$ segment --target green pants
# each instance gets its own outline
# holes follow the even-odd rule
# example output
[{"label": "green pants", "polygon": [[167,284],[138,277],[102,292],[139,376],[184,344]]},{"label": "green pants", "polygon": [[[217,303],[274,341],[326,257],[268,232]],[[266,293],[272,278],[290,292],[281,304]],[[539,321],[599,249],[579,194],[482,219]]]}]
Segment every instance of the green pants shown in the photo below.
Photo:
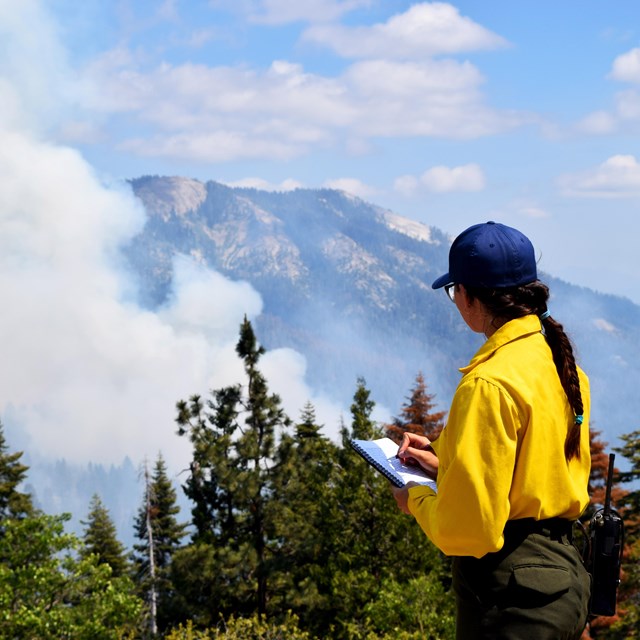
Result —
[{"label": "green pants", "polygon": [[488,639],[571,640],[579,638],[586,624],[590,589],[590,577],[583,566],[580,555],[571,542],[571,523],[555,519],[537,522],[528,519],[509,523],[505,532],[505,544],[502,550],[479,559],[471,557],[458,557],[453,560],[453,584],[457,600],[457,617],[456,640]]}]

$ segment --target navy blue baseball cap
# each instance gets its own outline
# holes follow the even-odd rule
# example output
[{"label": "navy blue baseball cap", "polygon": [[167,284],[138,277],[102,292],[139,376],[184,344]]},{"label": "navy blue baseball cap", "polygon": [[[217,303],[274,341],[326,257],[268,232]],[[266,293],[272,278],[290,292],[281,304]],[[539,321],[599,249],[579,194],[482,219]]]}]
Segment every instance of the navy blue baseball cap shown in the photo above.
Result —
[{"label": "navy blue baseball cap", "polygon": [[490,221],[472,226],[464,231],[454,240],[449,253],[449,271],[434,281],[431,288],[437,289],[451,283],[488,288],[499,288],[520,286],[537,280],[537,269],[533,246],[529,239],[519,231],[503,224]]}]

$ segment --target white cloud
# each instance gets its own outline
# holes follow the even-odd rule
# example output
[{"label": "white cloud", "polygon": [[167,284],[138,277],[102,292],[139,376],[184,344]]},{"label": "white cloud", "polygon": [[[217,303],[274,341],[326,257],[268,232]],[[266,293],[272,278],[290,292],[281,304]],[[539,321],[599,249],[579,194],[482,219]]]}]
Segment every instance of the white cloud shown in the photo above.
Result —
[{"label": "white cloud", "polygon": [[563,193],[570,196],[597,197],[640,197],[640,165],[633,155],[615,155],[593,169],[572,174],[565,174],[559,178],[558,183]]},{"label": "white cloud", "polygon": [[125,52],[110,52],[88,67],[85,74],[85,108],[117,126],[121,118],[137,120],[148,133],[145,137],[131,137],[120,141],[119,148],[142,156],[163,157],[207,163],[256,158],[292,159],[316,150],[344,145],[350,148],[366,148],[366,140],[373,137],[437,136],[464,139],[493,134],[522,124],[529,119],[518,113],[496,111],[487,106],[479,89],[484,79],[473,64],[451,60],[429,60],[421,62],[364,61],[353,64],[339,77],[326,77],[305,72],[302,66],[285,61],[275,61],[266,72],[243,67],[212,67],[190,64],[174,66],[165,63],[147,71],[137,68],[134,59]]},{"label": "white cloud", "polygon": [[350,127],[361,135],[369,137],[394,137],[427,136],[463,139],[474,138],[506,130],[523,123],[526,119],[521,114],[498,112],[486,106],[479,89],[484,79],[476,68],[468,62],[462,63],[452,60],[432,60],[421,62],[394,62],[377,60],[358,62],[348,68],[343,77],[343,83],[356,115]]},{"label": "white cloud", "polygon": [[327,22],[339,19],[345,14],[358,8],[371,5],[371,0],[306,0],[302,1],[282,0],[256,0],[252,4],[249,14],[249,20],[258,23],[278,25],[301,21],[314,23],[319,22]]},{"label": "white cloud", "polygon": [[485,179],[484,174],[480,166],[474,163],[455,167],[435,166],[428,169],[419,177],[408,175],[402,176],[396,179],[394,186],[397,191],[407,196],[413,195],[416,191],[424,191],[436,193],[465,192],[482,191],[485,186]]},{"label": "white cloud", "polygon": [[413,175],[404,175],[394,179],[394,190],[406,197],[413,196],[418,190],[420,183],[418,178]]},{"label": "white cloud", "polygon": [[335,24],[311,26],[303,35],[303,40],[329,47],[344,57],[353,58],[418,59],[436,55],[497,48],[507,45],[506,40],[460,14],[457,8],[447,3],[435,2],[415,4],[404,13],[392,16],[387,22],[365,27],[351,27]]},{"label": "white cloud", "polygon": [[[576,128],[578,132],[594,135],[605,135],[621,131],[629,131],[637,133],[640,122],[640,93],[634,87],[614,94],[614,104],[611,111],[600,110],[589,114],[576,124]],[[617,81],[634,84],[640,84],[640,48],[635,48],[615,58],[609,77]]]},{"label": "white cloud", "polygon": [[296,2],[289,0],[209,0],[209,4],[214,8],[228,11],[238,14],[251,23],[278,26],[297,22],[322,23],[337,20],[351,11],[371,5],[372,0],[307,0]]},{"label": "white cloud", "polygon": [[480,167],[476,164],[468,164],[463,166],[453,167],[438,166],[428,169],[421,177],[421,182],[429,191],[438,192],[467,191],[480,191],[484,189],[485,185],[485,180],[484,175]]},{"label": "white cloud", "polygon": [[620,81],[632,83],[640,83],[640,48],[635,48],[619,56],[614,60],[610,74],[613,79]]},{"label": "white cloud", "polygon": [[591,113],[578,122],[575,128],[578,132],[593,135],[604,135],[623,132],[635,135],[640,129],[640,92],[634,88],[615,93],[613,106],[610,112],[602,110]]},{"label": "white cloud", "polygon": [[377,189],[357,179],[344,177],[342,178],[328,180],[324,182],[323,186],[332,189],[340,190],[348,193],[363,199],[370,197],[378,193]]},{"label": "white cloud", "polygon": [[612,114],[605,111],[597,111],[588,115],[579,122],[577,126],[578,130],[585,133],[595,135],[605,135],[611,133],[616,130],[617,125],[616,118]]},{"label": "white cloud", "polygon": [[616,113],[622,121],[640,121],[640,94],[634,90],[628,90],[618,93],[616,96]]},{"label": "white cloud", "polygon": [[541,208],[534,205],[523,205],[518,208],[518,213],[523,216],[530,218],[539,219],[549,218],[550,214],[545,210]]}]

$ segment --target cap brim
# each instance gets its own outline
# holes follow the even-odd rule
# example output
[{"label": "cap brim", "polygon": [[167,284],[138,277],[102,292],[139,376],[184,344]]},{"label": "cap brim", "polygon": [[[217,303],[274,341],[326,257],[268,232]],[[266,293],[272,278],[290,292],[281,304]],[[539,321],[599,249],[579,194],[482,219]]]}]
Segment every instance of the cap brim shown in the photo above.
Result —
[{"label": "cap brim", "polygon": [[449,273],[447,271],[447,273],[438,278],[434,281],[432,285],[432,289],[436,289],[441,288],[447,284],[451,283],[452,281]]}]

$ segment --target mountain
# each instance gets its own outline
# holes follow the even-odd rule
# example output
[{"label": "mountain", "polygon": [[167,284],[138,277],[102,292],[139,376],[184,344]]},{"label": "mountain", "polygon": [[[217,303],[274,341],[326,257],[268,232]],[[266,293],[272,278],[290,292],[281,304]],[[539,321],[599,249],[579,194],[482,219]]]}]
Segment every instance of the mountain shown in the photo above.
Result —
[{"label": "mountain", "polygon": [[[170,292],[175,255],[185,254],[231,279],[247,281],[262,295],[264,307],[255,324],[257,335],[266,348],[293,347],[308,359],[308,384],[349,406],[359,375],[364,377],[375,401],[396,414],[402,406],[418,372],[422,371],[440,409],[446,409],[459,377],[457,368],[466,364],[482,340],[467,329],[446,295],[429,287],[432,281],[446,270],[450,238],[436,228],[413,221],[340,191],[303,189],[275,193],[177,177],[146,176],[131,181],[131,187],[148,214],[146,226],[126,250],[127,257],[139,278],[140,299],[149,309],[162,306]],[[578,359],[591,378],[594,427],[613,445],[617,435],[636,429],[634,409],[629,399],[640,378],[640,308],[625,298],[602,294],[541,273],[552,292],[550,309],[576,342]]]}]

